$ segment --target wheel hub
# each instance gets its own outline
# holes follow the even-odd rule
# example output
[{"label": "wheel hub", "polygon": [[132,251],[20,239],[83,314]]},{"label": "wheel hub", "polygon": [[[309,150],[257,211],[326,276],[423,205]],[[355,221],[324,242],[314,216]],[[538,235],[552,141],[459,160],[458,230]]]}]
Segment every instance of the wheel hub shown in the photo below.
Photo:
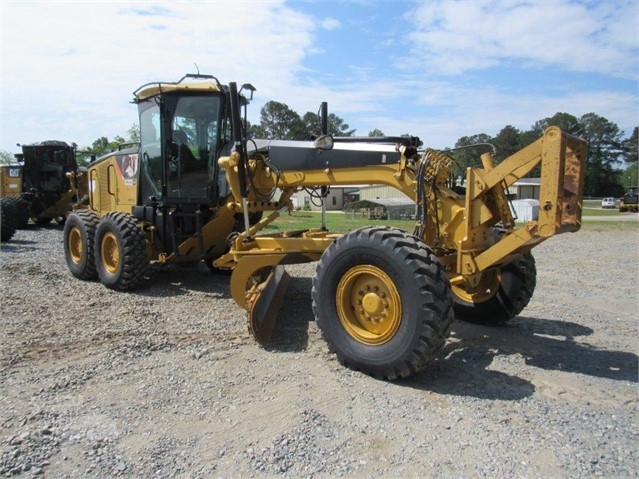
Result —
[{"label": "wheel hub", "polygon": [[104,267],[111,273],[116,273],[120,263],[120,254],[117,237],[111,232],[107,232],[104,236],[101,247],[101,254]]},{"label": "wheel hub", "polygon": [[390,277],[379,268],[369,265],[359,265],[352,268],[343,276],[338,285],[336,297],[337,301],[337,308],[340,321],[349,335],[360,342],[370,345],[379,345],[385,343],[394,337],[401,322],[401,302],[398,290]]},{"label": "wheel hub", "polygon": [[69,243],[69,254],[73,262],[77,264],[81,262],[84,252],[84,246],[81,233],[77,227],[73,227],[69,232],[68,245]]}]

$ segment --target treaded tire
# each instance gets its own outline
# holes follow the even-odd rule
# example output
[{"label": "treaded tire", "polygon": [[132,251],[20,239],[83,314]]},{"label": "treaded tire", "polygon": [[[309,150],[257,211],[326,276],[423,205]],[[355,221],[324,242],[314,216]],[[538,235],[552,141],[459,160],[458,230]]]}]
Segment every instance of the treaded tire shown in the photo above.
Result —
[{"label": "treaded tire", "polygon": [[24,199],[18,196],[8,197],[7,200],[10,203],[15,207],[16,213],[16,229],[23,229],[27,228],[29,221],[30,214],[29,210],[29,206],[28,202]]},{"label": "treaded tire", "polygon": [[16,231],[16,210],[14,205],[5,198],[0,198],[0,240],[3,242],[9,241],[14,235]]},{"label": "treaded tire", "polygon": [[88,280],[95,279],[97,275],[94,250],[95,244],[95,234],[99,219],[98,215],[92,210],[76,210],[68,215],[64,228],[64,249],[66,261],[69,270],[74,277],[83,280]]},{"label": "treaded tire", "polygon": [[531,253],[525,253],[518,259],[501,268],[501,280],[496,293],[485,301],[473,303],[463,299],[453,293],[455,313],[460,320],[486,325],[502,325],[519,315],[527,305],[532,297],[536,286],[536,267],[534,258]]},{"label": "treaded tire", "polygon": [[109,288],[117,290],[130,290],[135,288],[143,281],[149,262],[147,257],[145,235],[138,225],[138,221],[132,215],[120,212],[114,212],[104,216],[98,224],[95,236],[95,249],[94,247],[96,269],[101,282]]},{"label": "treaded tire", "polygon": [[[313,279],[312,294],[312,305],[317,324],[331,351],[335,353],[339,362],[345,366],[381,379],[393,380],[407,377],[422,370],[432,360],[444,345],[454,318],[450,283],[438,259],[421,240],[401,230],[384,227],[366,227],[340,236],[322,255]],[[383,305],[370,315],[367,305]],[[360,305],[359,297],[365,302],[366,312]]]}]

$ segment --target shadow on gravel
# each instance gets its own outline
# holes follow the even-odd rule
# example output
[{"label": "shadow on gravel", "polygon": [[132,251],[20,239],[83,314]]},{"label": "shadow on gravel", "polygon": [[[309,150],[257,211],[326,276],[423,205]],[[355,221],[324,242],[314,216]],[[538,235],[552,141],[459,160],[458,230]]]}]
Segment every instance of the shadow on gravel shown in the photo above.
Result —
[{"label": "shadow on gravel", "polygon": [[638,356],[632,353],[599,349],[588,344],[577,342],[574,338],[593,334],[590,328],[571,322],[525,317],[521,317],[506,326],[494,327],[477,325],[456,321],[453,326],[452,339],[443,350],[437,360],[426,368],[423,374],[407,380],[403,384],[416,388],[449,395],[468,395],[484,399],[517,400],[531,395],[535,389],[533,384],[522,378],[489,369],[494,357],[521,356],[526,365],[546,370],[561,371],[618,380],[637,382]]},{"label": "shadow on gravel", "polygon": [[207,293],[220,298],[230,298],[229,286],[230,280],[230,273],[222,272],[211,272],[201,261],[200,263],[163,265],[150,267],[145,279],[139,288],[128,293],[151,297],[181,296],[194,292]]},{"label": "shadow on gravel", "polygon": [[33,241],[27,240],[17,240],[13,239],[9,242],[1,243],[0,251],[10,253],[22,253],[26,251],[36,251],[38,243]]},{"label": "shadow on gravel", "polygon": [[[18,239],[14,236],[11,240],[0,244],[0,251],[10,253],[22,253],[28,251],[34,251],[38,249],[37,247],[38,243],[37,241],[32,241],[29,239]],[[63,226],[55,224],[40,225],[30,224],[26,227],[16,231],[20,232],[24,232],[28,235],[30,231],[37,231],[42,229],[63,231]]]},{"label": "shadow on gravel", "polygon": [[464,342],[480,340],[486,343],[486,348],[500,355],[520,354],[528,365],[547,370],[563,371],[616,380],[638,382],[639,357],[633,353],[600,349],[592,345],[580,342],[574,338],[591,335],[593,329],[571,322],[539,318],[519,317],[513,323],[503,327],[489,327],[466,324],[459,322],[454,329],[456,335]]}]

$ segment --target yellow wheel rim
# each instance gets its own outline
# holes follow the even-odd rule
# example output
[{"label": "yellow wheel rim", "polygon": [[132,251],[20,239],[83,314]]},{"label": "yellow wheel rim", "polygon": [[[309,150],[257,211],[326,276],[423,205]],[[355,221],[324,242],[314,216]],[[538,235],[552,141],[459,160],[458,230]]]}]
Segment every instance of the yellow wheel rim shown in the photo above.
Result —
[{"label": "yellow wheel rim", "polygon": [[358,341],[368,345],[381,345],[391,340],[397,332],[401,323],[402,312],[401,299],[398,291],[392,279],[379,268],[369,265],[358,265],[348,270],[341,279],[337,287],[336,300],[337,312],[342,325],[350,336]]},{"label": "yellow wheel rim", "polygon": [[102,262],[106,270],[110,273],[116,273],[120,264],[120,252],[116,235],[111,232],[107,232],[102,239],[101,246],[101,252]]},{"label": "yellow wheel rim", "polygon": [[85,253],[85,246],[82,237],[81,231],[76,226],[70,229],[68,237],[68,242],[69,254],[71,259],[75,264],[79,264],[82,260]]},{"label": "yellow wheel rim", "polygon": [[462,282],[458,284],[452,284],[452,291],[461,300],[473,304],[485,302],[494,297],[499,289],[502,280],[500,271],[495,269],[484,272],[477,287],[473,289],[467,289],[466,284]]}]

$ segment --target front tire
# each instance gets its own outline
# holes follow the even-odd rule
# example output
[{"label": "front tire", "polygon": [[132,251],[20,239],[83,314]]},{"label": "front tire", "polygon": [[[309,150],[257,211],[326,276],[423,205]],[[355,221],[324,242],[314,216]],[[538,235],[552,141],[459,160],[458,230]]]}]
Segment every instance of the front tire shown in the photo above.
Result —
[{"label": "front tire", "polygon": [[64,248],[66,261],[68,268],[74,277],[83,280],[90,280],[97,278],[97,273],[94,254],[95,238],[95,234],[99,219],[96,213],[91,210],[78,210],[69,214],[65,223],[64,230]]},{"label": "front tire", "polygon": [[139,285],[143,279],[149,264],[146,251],[146,243],[144,234],[138,225],[138,221],[133,216],[120,212],[106,214],[99,222],[95,236],[95,261],[97,272],[101,282],[109,288],[117,290],[131,290]]},{"label": "front tire", "polygon": [[312,290],[313,308],[317,324],[329,346],[343,365],[378,378],[391,380],[407,377],[422,370],[444,345],[454,317],[449,281],[438,259],[421,240],[403,231],[384,227],[367,227],[348,233],[337,239],[322,255],[314,277]]}]

